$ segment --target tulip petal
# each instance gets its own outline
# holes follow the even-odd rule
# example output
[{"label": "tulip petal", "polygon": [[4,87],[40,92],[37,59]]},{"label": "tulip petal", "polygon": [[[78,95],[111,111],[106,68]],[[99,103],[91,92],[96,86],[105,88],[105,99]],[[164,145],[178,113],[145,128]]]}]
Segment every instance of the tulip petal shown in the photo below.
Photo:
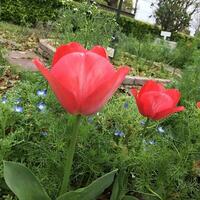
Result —
[{"label": "tulip petal", "polygon": [[198,103],[196,104],[199,109],[200,107],[200,102],[196,102]]},{"label": "tulip petal", "polygon": [[178,107],[177,107],[165,110],[156,114],[153,118],[153,120],[159,120],[167,117],[173,114],[174,113],[183,111],[185,109],[184,106],[180,106]]},{"label": "tulip petal", "polygon": [[72,93],[63,86],[49,71],[43,64],[43,63],[38,60],[40,59],[34,59],[33,61],[34,63],[42,74],[48,81],[51,87],[59,101],[65,110],[72,114],[77,114],[78,109],[75,97],[74,97],[73,93]]},{"label": "tulip petal", "polygon": [[169,89],[164,92],[171,97],[174,103],[174,106],[176,106],[180,99],[181,94],[180,93],[177,89]]},{"label": "tulip petal", "polygon": [[82,53],[87,51],[83,46],[78,43],[74,42],[70,42],[72,43],[68,43],[67,45],[62,45],[56,49],[56,51],[53,58],[52,65],[53,66],[57,63],[59,59],[63,57],[64,55],[75,52],[82,52]]},{"label": "tulip petal", "polygon": [[136,98],[134,99],[137,99],[138,92],[137,89],[133,88],[131,90],[132,95]]},{"label": "tulip petal", "polygon": [[123,81],[125,77],[129,71],[129,68],[127,67],[122,67],[116,72],[114,74],[109,80],[107,80],[97,88],[96,89],[91,95],[86,98],[84,102],[82,102],[81,113],[83,113],[85,115],[90,115],[95,113],[99,111],[106,102],[110,99],[113,94],[118,88]]},{"label": "tulip petal", "polygon": [[108,59],[108,56],[106,51],[103,47],[99,46],[95,46],[89,51],[95,53],[107,59]]},{"label": "tulip petal", "polygon": [[138,95],[140,96],[141,95],[146,92],[153,91],[164,91],[165,89],[163,85],[152,80],[148,80],[150,81],[147,81],[141,89]]},{"label": "tulip petal", "polygon": [[53,74],[56,79],[61,83],[70,91],[75,95],[76,99],[80,102],[88,96],[100,85],[106,80],[104,79],[109,79],[114,75],[115,71],[112,65],[108,60],[97,54],[92,52],[88,52],[86,53],[72,53],[64,56],[57,62],[53,68],[52,68],[50,73]]},{"label": "tulip petal", "polygon": [[172,108],[174,107],[173,101],[170,96],[166,94],[163,92],[154,91],[150,91],[142,94],[138,97],[138,101],[137,104],[138,104],[138,108],[141,114],[147,117],[152,118],[158,113]]}]

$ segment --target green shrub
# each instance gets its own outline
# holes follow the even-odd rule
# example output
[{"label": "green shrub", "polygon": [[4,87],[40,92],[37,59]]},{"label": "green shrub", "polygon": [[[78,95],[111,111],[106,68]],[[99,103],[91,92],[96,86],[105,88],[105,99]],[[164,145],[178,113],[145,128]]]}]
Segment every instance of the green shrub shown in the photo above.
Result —
[{"label": "green shrub", "polygon": [[177,47],[175,49],[171,49],[164,41],[159,43],[155,43],[155,38],[151,35],[146,35],[142,37],[144,38],[138,38],[131,34],[127,37],[127,36],[122,34],[119,40],[117,51],[118,51],[118,54],[122,54],[123,52],[127,52],[140,58],[143,58],[149,61],[156,62],[161,62],[165,64],[168,64],[174,67],[179,68],[187,68],[187,66],[192,64],[194,62],[198,63],[197,59],[198,61],[199,56],[196,56],[199,54],[198,45],[198,39],[193,39],[193,41],[187,40],[189,41],[180,41],[177,43]]},{"label": "green shrub", "polygon": [[66,8],[61,10],[59,16],[58,20],[56,21],[55,30],[55,37],[60,44],[67,43],[72,41],[76,41],[84,45],[85,47],[90,48],[95,45],[108,46],[112,38],[114,32],[117,27],[117,23],[115,21],[112,17],[104,17],[101,12],[94,4],[83,3],[78,7],[74,7],[75,4],[71,5]]},{"label": "green shrub", "polygon": [[[85,1],[80,3],[75,1],[57,0],[35,0],[31,1],[25,0],[18,0],[14,1],[10,0],[1,0],[0,16],[1,20],[10,21],[14,23],[21,24],[27,24],[34,25],[38,22],[55,21],[59,15],[59,9],[66,7],[70,9],[76,8],[81,9],[83,2],[85,5]],[[133,19],[129,17],[121,15],[119,20],[119,24],[121,27],[123,32],[129,35],[130,33],[134,35],[134,37],[141,38],[147,34],[151,34],[158,37],[160,36],[160,27],[153,25]],[[172,40],[178,41],[181,40],[192,40],[191,36],[181,33],[172,33]],[[106,21],[107,18],[115,18],[115,13],[100,9],[103,17]]]},{"label": "green shrub", "polygon": [[1,0],[0,15],[1,20],[9,21],[18,24],[29,24],[34,25],[38,22],[46,22],[51,20],[55,20],[57,15],[57,9],[61,7],[62,3],[58,0],[34,0],[30,2],[29,0],[15,0],[17,1],[9,0]]}]

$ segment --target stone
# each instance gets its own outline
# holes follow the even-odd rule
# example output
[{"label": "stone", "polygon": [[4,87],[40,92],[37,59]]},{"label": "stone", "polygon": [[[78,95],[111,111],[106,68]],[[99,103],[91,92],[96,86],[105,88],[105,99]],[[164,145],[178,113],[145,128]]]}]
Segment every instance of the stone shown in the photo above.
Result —
[{"label": "stone", "polygon": [[126,76],[126,77],[122,84],[125,85],[133,85],[140,86],[144,85],[145,82],[151,80],[155,80],[153,81],[159,82],[165,84],[169,83],[172,81],[167,79],[151,78],[136,76]]},{"label": "stone", "polygon": [[175,49],[177,47],[177,43],[173,41],[164,40],[159,38],[156,38],[154,42],[155,44],[159,44],[163,43],[168,47],[171,49]]},{"label": "stone", "polygon": [[10,64],[15,65],[19,67],[19,69],[27,71],[37,71],[37,67],[34,65],[32,61],[33,59],[38,57],[39,56],[35,54],[32,50],[26,51],[15,51],[11,50],[13,51],[8,51],[4,56],[4,57]]},{"label": "stone", "polygon": [[49,44],[49,41],[51,40],[45,39],[40,39],[39,44],[39,53],[43,53],[41,54],[48,58],[52,57],[54,54],[56,50],[56,48],[55,48]]},{"label": "stone", "polygon": [[109,57],[112,58],[113,58],[115,53],[115,49],[110,47],[107,47],[107,52]]}]

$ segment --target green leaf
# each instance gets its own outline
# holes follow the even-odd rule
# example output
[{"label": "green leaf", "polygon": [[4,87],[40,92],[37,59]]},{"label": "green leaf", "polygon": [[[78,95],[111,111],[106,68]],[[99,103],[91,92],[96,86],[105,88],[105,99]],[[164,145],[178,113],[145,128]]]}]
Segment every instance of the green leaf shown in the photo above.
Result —
[{"label": "green leaf", "polygon": [[115,178],[112,190],[112,194],[110,200],[122,200],[125,195],[127,191],[127,184],[128,180],[127,178],[127,174],[125,170],[121,169],[115,177]]},{"label": "green leaf", "polygon": [[110,172],[99,178],[86,187],[78,189],[75,191],[68,192],[61,196],[56,199],[58,200],[96,200],[96,199],[99,195],[103,193],[103,191],[107,188],[113,183],[114,177],[117,171],[118,170],[113,170],[115,171]]},{"label": "green leaf", "polygon": [[4,177],[6,182],[9,187],[18,198],[20,200],[50,200],[50,199],[46,192],[37,179],[30,170],[21,164],[13,162],[5,161],[4,162]]},{"label": "green leaf", "polygon": [[131,196],[128,195],[124,197],[123,200],[139,200],[135,197]]}]

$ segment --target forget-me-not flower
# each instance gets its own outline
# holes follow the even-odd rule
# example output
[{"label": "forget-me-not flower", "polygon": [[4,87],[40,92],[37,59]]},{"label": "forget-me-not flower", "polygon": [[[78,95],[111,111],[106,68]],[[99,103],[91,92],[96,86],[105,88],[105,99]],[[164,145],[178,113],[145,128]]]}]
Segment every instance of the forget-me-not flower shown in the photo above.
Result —
[{"label": "forget-me-not flower", "polygon": [[22,106],[21,106],[18,105],[14,106],[14,111],[20,113],[22,113],[24,109],[23,108]]},{"label": "forget-me-not flower", "polygon": [[43,102],[41,102],[37,104],[37,106],[40,111],[44,111],[46,108],[46,104]]}]

